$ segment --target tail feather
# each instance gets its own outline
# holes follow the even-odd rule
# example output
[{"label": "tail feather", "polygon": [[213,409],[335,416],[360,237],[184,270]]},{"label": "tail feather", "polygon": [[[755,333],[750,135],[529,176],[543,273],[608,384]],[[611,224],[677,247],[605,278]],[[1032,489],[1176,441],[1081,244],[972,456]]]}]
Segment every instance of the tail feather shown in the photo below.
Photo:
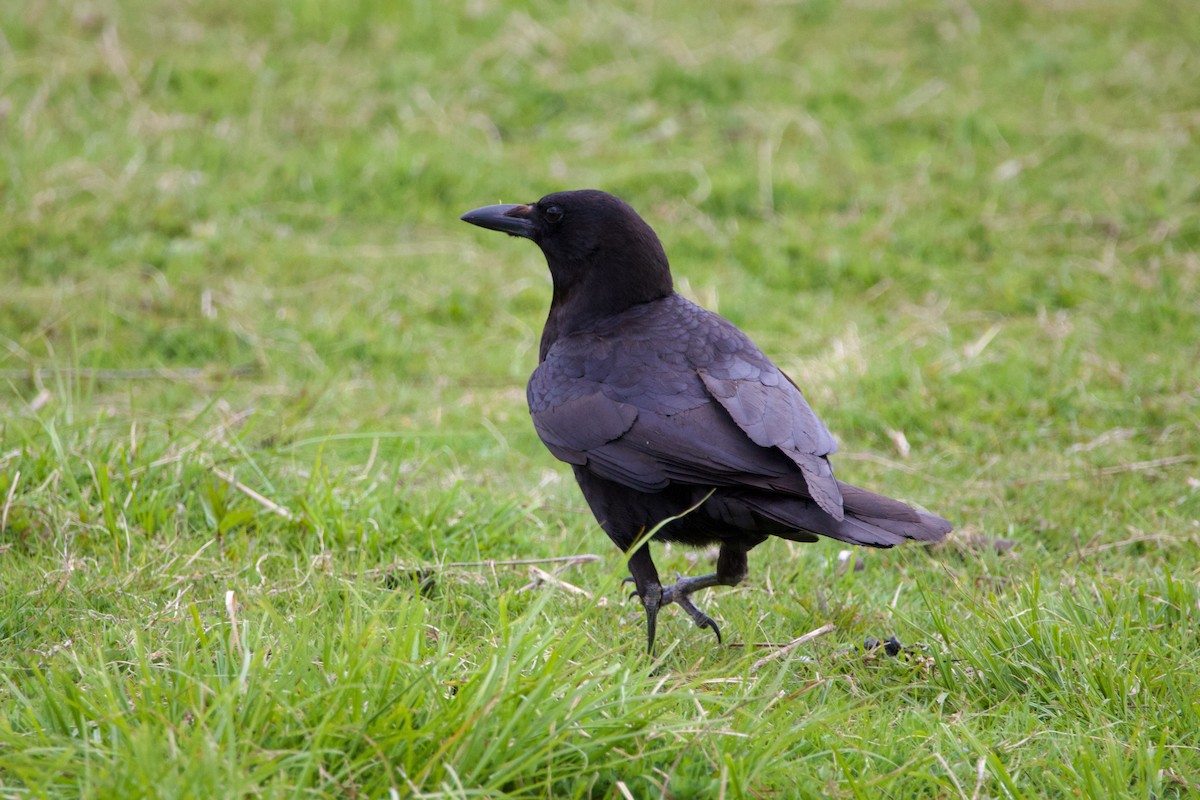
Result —
[{"label": "tail feather", "polygon": [[920,522],[919,512],[898,500],[871,492],[865,489],[838,481],[838,486],[841,491],[845,510],[858,516],[909,522]]},{"label": "tail feather", "polygon": [[855,486],[839,482],[847,514],[853,515],[864,522],[907,539],[932,542],[942,540],[952,529],[952,524],[939,516],[913,508],[902,502]]},{"label": "tail feather", "polygon": [[[845,512],[844,520],[836,520],[809,500],[774,496],[744,499],[756,512],[795,531],[797,541],[812,540],[806,533],[815,533],[847,543],[876,547],[890,547],[908,540],[931,542],[941,541],[952,529],[952,524],[939,516],[911,507],[904,503],[839,481]],[[794,538],[785,532],[775,534],[785,538]]]}]

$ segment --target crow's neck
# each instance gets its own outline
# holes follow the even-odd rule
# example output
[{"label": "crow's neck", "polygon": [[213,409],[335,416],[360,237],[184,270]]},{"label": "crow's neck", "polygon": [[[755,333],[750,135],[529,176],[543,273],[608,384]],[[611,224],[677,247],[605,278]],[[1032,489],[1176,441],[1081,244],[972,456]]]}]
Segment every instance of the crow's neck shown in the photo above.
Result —
[{"label": "crow's neck", "polygon": [[554,289],[550,310],[544,327],[539,350],[539,363],[544,360],[550,348],[559,338],[590,329],[600,322],[638,305],[660,299],[673,293],[672,280],[664,259],[661,265],[655,264],[650,269],[601,271],[593,268],[586,271],[584,280],[569,280],[552,270]]}]

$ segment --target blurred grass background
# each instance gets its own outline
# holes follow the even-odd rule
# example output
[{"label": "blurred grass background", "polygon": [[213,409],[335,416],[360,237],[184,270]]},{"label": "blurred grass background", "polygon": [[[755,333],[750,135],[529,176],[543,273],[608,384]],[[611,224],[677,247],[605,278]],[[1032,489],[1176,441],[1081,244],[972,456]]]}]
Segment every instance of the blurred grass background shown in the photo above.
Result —
[{"label": "blurred grass background", "polygon": [[[0,6],[0,663],[0,791],[6,796],[833,796],[1183,796],[1199,790],[1200,369],[1200,20],[1189,2],[677,2],[106,2],[31,1]],[[738,647],[718,648],[676,614],[663,615],[664,667],[654,677],[640,652],[642,611],[620,599],[621,559],[592,521],[569,476],[536,441],[522,397],[550,290],[537,250],[462,225],[463,210],[590,186],[629,200],[664,239],[681,290],[742,326],[800,385],[842,444],[838,476],[916,501],[957,521],[959,536],[945,549],[858,553],[864,572],[838,571],[835,544],[760,547],[744,587],[704,598]],[[527,566],[444,566],[591,553],[604,557],[557,573],[591,595],[527,590]],[[837,632],[758,672],[759,642],[783,642],[832,620]],[[910,660],[863,659],[845,648],[891,634],[926,647]],[[705,561],[676,550],[658,560],[665,570],[705,570]],[[1017,544],[1002,556],[986,545],[999,537]]]}]

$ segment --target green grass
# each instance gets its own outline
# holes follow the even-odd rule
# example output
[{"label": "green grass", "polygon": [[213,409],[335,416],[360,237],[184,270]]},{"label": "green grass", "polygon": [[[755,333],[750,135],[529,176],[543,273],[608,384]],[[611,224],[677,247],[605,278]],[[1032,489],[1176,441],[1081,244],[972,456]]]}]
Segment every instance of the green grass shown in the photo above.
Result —
[{"label": "green grass", "polygon": [[[459,797],[1166,798],[1200,793],[1200,20],[1190,2],[797,2],[267,3],[32,0],[0,4],[0,782],[1,797]],[[957,521],[948,546],[856,553],[864,570],[838,570],[838,543],[762,545],[743,586],[703,597],[730,644],[721,648],[673,608],[660,617],[658,666],[643,655],[643,612],[621,591],[622,559],[593,522],[568,474],[536,441],[522,398],[550,293],[536,249],[457,222],[474,206],[595,185],[626,197],[662,236],[682,289],[745,328],[798,381],[842,444],[838,476],[916,501]],[[706,555],[656,548],[663,573],[707,570]],[[526,560],[589,554],[600,559],[539,564],[586,595],[536,581]],[[830,622],[835,630],[755,669],[771,648]],[[856,649],[868,635],[912,645],[903,659]]]}]

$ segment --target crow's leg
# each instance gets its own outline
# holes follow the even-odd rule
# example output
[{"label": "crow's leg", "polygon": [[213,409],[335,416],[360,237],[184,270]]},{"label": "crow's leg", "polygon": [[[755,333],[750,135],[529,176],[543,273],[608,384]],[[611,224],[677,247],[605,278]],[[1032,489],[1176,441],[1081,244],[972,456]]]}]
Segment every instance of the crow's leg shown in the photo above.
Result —
[{"label": "crow's leg", "polygon": [[692,618],[699,628],[710,628],[716,634],[719,644],[723,640],[717,622],[693,604],[689,595],[699,590],[719,585],[734,586],[741,582],[747,574],[747,549],[724,542],[720,548],[716,573],[694,577],[679,576],[674,584],[665,588],[660,605],[666,605],[673,602],[682,607]]},{"label": "crow's leg", "polygon": [[636,594],[640,597],[646,613],[647,625],[648,653],[653,656],[658,611],[663,603],[664,594],[655,565],[652,560],[648,544],[644,544],[629,558],[629,566],[636,589]]}]

